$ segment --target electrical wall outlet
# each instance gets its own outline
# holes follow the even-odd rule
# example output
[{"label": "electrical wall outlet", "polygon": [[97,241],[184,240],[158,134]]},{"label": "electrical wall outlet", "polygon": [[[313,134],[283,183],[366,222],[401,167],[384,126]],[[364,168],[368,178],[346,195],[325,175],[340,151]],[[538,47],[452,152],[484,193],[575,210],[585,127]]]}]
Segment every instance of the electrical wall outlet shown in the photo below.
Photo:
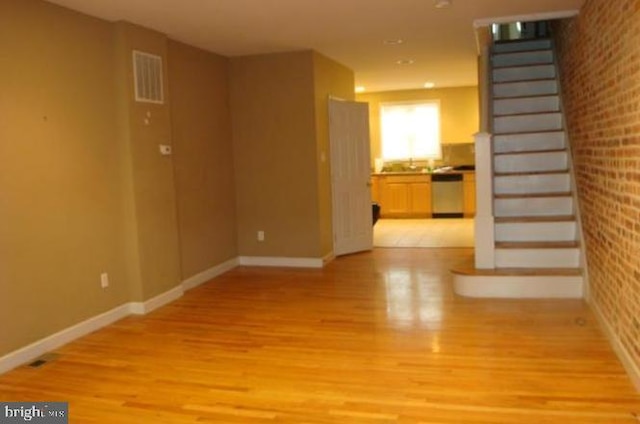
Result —
[{"label": "electrical wall outlet", "polygon": [[261,230],[257,232],[257,240],[261,242],[265,240],[265,232]]},{"label": "electrical wall outlet", "polygon": [[109,285],[109,280],[108,273],[104,272],[106,273],[101,273],[100,278],[101,287],[103,288],[103,289],[108,287]]}]

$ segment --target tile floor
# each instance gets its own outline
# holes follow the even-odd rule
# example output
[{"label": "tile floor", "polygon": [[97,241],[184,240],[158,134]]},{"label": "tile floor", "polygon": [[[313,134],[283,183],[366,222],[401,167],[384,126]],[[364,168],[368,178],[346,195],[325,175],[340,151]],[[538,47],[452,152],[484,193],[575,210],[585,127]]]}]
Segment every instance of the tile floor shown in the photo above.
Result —
[{"label": "tile floor", "polygon": [[374,225],[374,247],[474,247],[474,219],[381,219]]}]

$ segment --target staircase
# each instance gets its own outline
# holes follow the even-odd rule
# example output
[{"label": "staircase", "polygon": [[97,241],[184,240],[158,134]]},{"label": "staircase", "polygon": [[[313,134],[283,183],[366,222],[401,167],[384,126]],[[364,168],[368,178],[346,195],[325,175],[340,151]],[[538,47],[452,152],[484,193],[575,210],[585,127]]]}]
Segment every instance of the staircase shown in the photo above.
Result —
[{"label": "staircase", "polygon": [[453,270],[455,289],[458,294],[476,297],[546,297],[581,298],[583,293],[582,258],[571,180],[569,153],[567,149],[551,40],[539,39],[495,44],[492,49],[491,64],[493,174],[494,268],[478,269],[472,266]]}]

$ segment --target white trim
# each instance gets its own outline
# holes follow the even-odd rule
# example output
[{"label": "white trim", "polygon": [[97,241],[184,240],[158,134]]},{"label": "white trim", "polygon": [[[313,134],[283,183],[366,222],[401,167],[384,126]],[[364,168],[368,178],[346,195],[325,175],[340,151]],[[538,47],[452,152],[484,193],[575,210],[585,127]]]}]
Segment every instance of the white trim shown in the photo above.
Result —
[{"label": "white trim", "polygon": [[569,18],[577,16],[579,14],[579,10],[566,10],[564,11],[537,13],[522,15],[517,15],[500,17],[476,19],[473,23],[474,28],[478,28],[490,26],[493,24],[501,24],[517,22],[529,22],[551,20]]},{"label": "white trim", "polygon": [[140,315],[146,314],[158,308],[170,303],[179,298],[184,294],[184,290],[181,284],[173,288],[150,299],[143,302],[131,302],[128,304],[130,313]]},{"label": "white trim", "polygon": [[624,346],[616,335],[614,331],[602,313],[599,307],[594,303],[590,303],[596,317],[609,341],[633,384],[638,392],[640,392],[640,368],[634,361],[629,351]]},{"label": "white trim", "polygon": [[466,275],[454,273],[454,293],[465,297],[482,298],[536,299],[545,298],[579,299],[583,298],[583,282],[581,276],[542,276],[492,275]]},{"label": "white trim", "polygon": [[245,266],[257,266],[280,267],[289,267],[312,268],[323,268],[323,258],[302,258],[280,257],[265,257],[239,256],[239,264]]},{"label": "white trim", "polygon": [[238,266],[239,264],[239,258],[233,258],[192,276],[186,279],[182,282],[182,286],[185,291],[189,290],[209,281],[210,280]]},{"label": "white trim", "polygon": [[90,333],[113,323],[131,314],[130,304],[124,304],[113,309],[93,317],[37,341],[29,345],[7,354],[0,358],[0,374],[8,371],[32,360],[48,352]]},{"label": "white trim", "polygon": [[183,295],[184,290],[181,284],[144,302],[130,302],[124,304],[53,334],[24,347],[0,357],[0,374],[33,360],[47,352],[54,350],[83,336],[107,326],[119,320],[132,314],[142,315],[148,313],[177,299]]},{"label": "white trim", "polygon": [[331,251],[322,257],[323,265],[328,263],[334,260],[336,257],[333,251]]}]

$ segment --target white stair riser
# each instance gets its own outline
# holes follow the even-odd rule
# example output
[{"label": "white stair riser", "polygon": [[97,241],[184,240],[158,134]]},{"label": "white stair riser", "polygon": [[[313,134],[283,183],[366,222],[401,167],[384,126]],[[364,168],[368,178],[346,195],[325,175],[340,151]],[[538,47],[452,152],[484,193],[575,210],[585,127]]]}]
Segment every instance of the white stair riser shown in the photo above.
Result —
[{"label": "white stair riser", "polygon": [[498,248],[495,253],[496,267],[503,268],[574,268],[579,266],[579,248],[552,248],[530,249],[504,249]]},{"label": "white stair riser", "polygon": [[501,53],[521,51],[551,49],[551,41],[547,39],[540,39],[538,40],[531,40],[518,42],[500,43],[495,44],[492,48],[494,53]]},{"label": "white stair riser", "polygon": [[556,95],[552,96],[505,99],[498,99],[493,102],[493,110],[494,116],[501,115],[524,113],[549,112],[555,112],[559,111],[559,97]]},{"label": "white stair riser", "polygon": [[543,64],[553,63],[553,55],[551,50],[536,50],[538,51],[533,51],[509,53],[500,53],[492,55],[493,67],[500,67],[524,65]]},{"label": "white stair riser", "polygon": [[500,276],[478,276],[454,275],[454,289],[456,294],[467,297],[480,298],[524,298],[528,299],[549,298],[579,299],[583,297],[583,276],[520,276],[516,275]]},{"label": "white stair riser", "polygon": [[528,193],[535,194],[542,193],[565,192],[570,190],[569,174],[544,174],[542,175],[522,175],[500,176],[494,178],[494,190],[496,194],[524,194]]},{"label": "white stair riser", "polygon": [[549,64],[547,65],[541,65],[517,67],[499,68],[493,70],[493,82],[499,82],[517,81],[541,79],[555,78],[556,74],[554,65]]},{"label": "white stair riser", "polygon": [[540,216],[569,215],[573,213],[573,198],[565,197],[520,198],[495,199],[494,204],[494,215],[498,217]]},{"label": "white stair riser", "polygon": [[499,173],[520,172],[550,171],[563,170],[567,170],[567,164],[568,156],[565,151],[556,152],[536,153],[497,155],[494,160],[494,170]]},{"label": "white stair riser", "polygon": [[563,130],[556,132],[544,133],[522,134],[494,135],[493,140],[495,153],[533,151],[559,149],[565,148],[565,134]]},{"label": "white stair riser", "polygon": [[560,113],[546,113],[542,114],[536,114],[498,117],[494,118],[494,133],[507,133],[530,132],[553,130],[558,130],[562,129],[562,117]]},{"label": "white stair riser", "polygon": [[539,81],[516,82],[502,83],[493,85],[493,94],[495,98],[524,97],[528,96],[549,95],[554,95],[558,93],[557,84],[556,80],[537,80]]},{"label": "white stair riser", "polygon": [[523,242],[526,241],[571,241],[576,240],[576,223],[572,221],[564,222],[529,222],[507,223],[497,223],[495,226],[495,241],[501,241]]}]

